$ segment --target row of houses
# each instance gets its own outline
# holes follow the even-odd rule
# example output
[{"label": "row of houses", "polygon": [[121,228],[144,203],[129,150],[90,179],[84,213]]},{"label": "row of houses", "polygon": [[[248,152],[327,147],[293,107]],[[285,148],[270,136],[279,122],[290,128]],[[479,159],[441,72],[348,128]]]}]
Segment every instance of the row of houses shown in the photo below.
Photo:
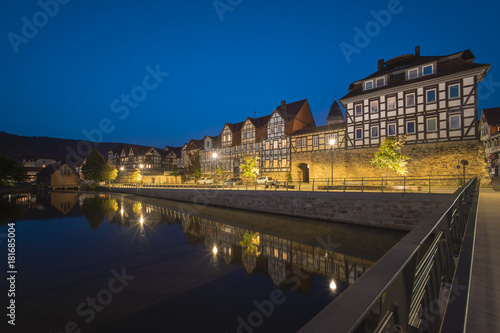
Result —
[{"label": "row of houses", "polygon": [[[336,150],[351,150],[378,147],[385,137],[403,134],[407,136],[407,145],[413,145],[434,143],[475,141],[484,140],[492,175],[498,175],[498,161],[499,147],[498,142],[499,108],[485,109],[480,121],[478,115],[478,84],[486,75],[490,68],[489,64],[476,63],[472,51],[466,50],[443,56],[424,56],[420,54],[420,47],[416,47],[414,53],[399,56],[386,61],[379,60],[375,72],[350,84],[348,93],[338,101],[333,102],[325,126],[317,126],[307,100],[288,103],[282,101],[271,114],[257,118],[248,117],[240,122],[224,124],[218,136],[207,136],[199,140],[192,139],[178,151],[177,160],[182,170],[192,161],[188,157],[199,153],[202,173],[209,173],[219,166],[237,175],[246,155],[257,157],[262,174],[283,178],[291,171],[295,153]],[[481,135],[485,127],[491,128],[487,136]],[[306,181],[306,171],[302,175]]]},{"label": "row of houses", "polygon": [[491,175],[498,175],[500,122],[500,108],[484,109],[480,121],[478,115],[478,84],[487,74],[490,64],[475,63],[475,57],[470,49],[443,56],[424,56],[420,54],[420,47],[416,47],[413,54],[401,55],[386,61],[380,58],[375,72],[350,84],[347,94],[338,100],[334,100],[327,118],[327,125],[317,127],[307,99],[289,103],[283,100],[270,114],[260,117],[248,117],[236,123],[225,123],[218,134],[213,136],[207,135],[200,139],[191,139],[181,147],[167,146],[163,149],[128,145],[107,152],[107,158],[120,169],[120,176],[125,178],[138,169],[151,174],[170,174],[173,170],[186,175],[192,172],[193,164],[198,164],[202,174],[211,174],[218,168],[223,168],[229,175],[238,176],[245,157],[251,156],[257,159],[261,174],[284,180],[294,169],[305,182],[309,180],[309,164],[300,162],[297,157],[309,153],[324,153],[325,160],[332,150],[352,151],[378,147],[385,137],[407,135],[407,145],[436,144],[455,142],[484,142],[487,160]]}]

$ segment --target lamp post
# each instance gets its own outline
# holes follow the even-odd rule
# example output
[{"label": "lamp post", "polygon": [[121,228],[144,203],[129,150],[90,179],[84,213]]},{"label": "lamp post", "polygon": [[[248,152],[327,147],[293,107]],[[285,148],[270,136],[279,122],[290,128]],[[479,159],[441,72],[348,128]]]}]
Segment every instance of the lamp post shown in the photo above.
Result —
[{"label": "lamp post", "polygon": [[214,177],[213,175],[214,182],[215,184],[215,174],[217,166],[217,160],[216,160],[218,155],[215,151],[212,155],[214,162],[215,166],[214,167]]},{"label": "lamp post", "polygon": [[143,176],[142,174],[142,170],[144,167],[144,165],[142,164],[139,165],[140,171],[140,179],[141,189],[142,187],[142,180]]},{"label": "lamp post", "polygon": [[329,143],[331,147],[330,149],[331,151],[331,171],[332,187],[333,189],[333,160],[334,156],[333,154],[334,152],[335,138],[333,138],[329,140]]}]

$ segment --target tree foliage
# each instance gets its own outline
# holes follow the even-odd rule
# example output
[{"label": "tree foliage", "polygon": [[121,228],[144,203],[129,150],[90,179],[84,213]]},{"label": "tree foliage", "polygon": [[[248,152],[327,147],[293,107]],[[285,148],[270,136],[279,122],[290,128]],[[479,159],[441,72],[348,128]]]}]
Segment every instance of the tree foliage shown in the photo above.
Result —
[{"label": "tree foliage", "polygon": [[137,170],[133,173],[132,178],[134,182],[138,182],[142,180],[142,174],[140,170]]},{"label": "tree foliage", "polygon": [[401,136],[395,136],[387,137],[380,145],[379,149],[374,155],[370,163],[382,169],[391,170],[395,171],[400,176],[406,175],[407,171],[407,165],[409,157],[401,153],[400,149],[406,141],[406,135]]},{"label": "tree foliage", "polygon": [[23,166],[18,162],[9,157],[0,154],[0,184],[5,183],[15,182],[19,182],[26,181],[27,177]]},{"label": "tree foliage", "polygon": [[248,156],[244,158],[245,162],[246,163],[239,166],[239,167],[242,171],[244,177],[252,178],[256,178],[259,174],[259,169],[257,165],[257,157],[255,156]]},{"label": "tree foliage", "polygon": [[252,233],[246,233],[243,235],[243,239],[239,244],[245,249],[245,253],[249,255],[254,255],[258,256],[260,254],[258,251],[258,247],[260,243],[260,238],[259,233],[255,233],[251,232]]},{"label": "tree foliage", "polygon": [[85,180],[89,180],[99,182],[104,180],[103,173],[107,163],[106,163],[105,159],[101,153],[94,147],[90,154],[86,157],[86,161],[82,167],[82,173]]},{"label": "tree foliage", "polygon": [[171,175],[175,177],[179,176],[178,168],[177,165],[174,165],[172,169]]},{"label": "tree foliage", "polygon": [[102,178],[106,180],[114,180],[117,178],[118,172],[118,171],[115,165],[109,162],[105,164],[102,171]]},{"label": "tree foliage", "polygon": [[187,174],[193,175],[197,180],[201,175],[201,166],[200,155],[199,151],[191,152],[187,151],[186,153],[189,159],[187,169],[186,167]]}]

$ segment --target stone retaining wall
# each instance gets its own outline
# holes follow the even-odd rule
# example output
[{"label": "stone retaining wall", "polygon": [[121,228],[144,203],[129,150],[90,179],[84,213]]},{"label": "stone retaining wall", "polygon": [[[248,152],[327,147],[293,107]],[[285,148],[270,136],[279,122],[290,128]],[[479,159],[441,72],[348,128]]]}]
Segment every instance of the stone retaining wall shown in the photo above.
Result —
[{"label": "stone retaining wall", "polygon": [[[478,141],[468,140],[470,141],[456,141],[410,145],[404,145],[400,151],[410,157],[407,176],[414,177],[441,176],[448,176],[457,177],[460,172],[461,176],[464,169],[456,170],[457,162],[465,159],[470,164],[465,168],[468,175],[478,175],[482,185],[488,185],[491,181],[488,174],[488,168],[485,159],[484,145]],[[378,148],[361,148],[363,149],[335,150],[333,156],[333,178],[374,177],[386,177],[386,171],[375,167],[370,162]],[[330,178],[332,169],[332,156],[330,151],[317,151],[312,152],[293,153],[292,162],[292,174],[293,180],[301,180],[301,172],[298,166],[303,163],[309,165],[309,178]],[[394,172],[389,172],[388,177],[398,177]]]},{"label": "stone retaining wall", "polygon": [[270,213],[329,221],[340,222],[401,230],[410,230],[442,203],[448,195],[442,194],[384,193],[350,193],[292,192],[250,191],[198,190],[166,189],[142,189],[114,188],[113,192],[127,193],[192,203],[204,206],[208,205],[229,208],[233,208],[258,212]]}]

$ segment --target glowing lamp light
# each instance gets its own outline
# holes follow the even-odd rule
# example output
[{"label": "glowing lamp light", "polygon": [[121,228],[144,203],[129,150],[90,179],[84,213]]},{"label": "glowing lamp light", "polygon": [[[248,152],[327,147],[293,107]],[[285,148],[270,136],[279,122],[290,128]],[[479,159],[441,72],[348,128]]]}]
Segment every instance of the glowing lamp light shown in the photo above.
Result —
[{"label": "glowing lamp light", "polygon": [[143,169],[145,167],[143,166],[145,165],[141,164],[139,165],[140,169]]},{"label": "glowing lamp light", "polygon": [[123,171],[124,169],[123,165],[121,168],[120,166],[120,170]]},{"label": "glowing lamp light", "polygon": [[216,246],[214,246],[212,252],[214,253],[212,254],[217,254],[218,250]]},{"label": "glowing lamp light", "polygon": [[335,291],[337,288],[337,286],[334,280],[331,281],[329,286],[332,291]]},{"label": "glowing lamp light", "polygon": [[142,225],[144,222],[144,220],[142,216],[140,218],[140,224]]},{"label": "glowing lamp light", "polygon": [[329,143],[331,146],[335,145],[335,139],[331,139],[330,138]]},{"label": "glowing lamp light", "polygon": [[125,209],[121,208],[120,212],[123,217],[124,214],[124,210]]},{"label": "glowing lamp light", "polygon": [[217,153],[213,153],[212,156],[214,159],[217,158],[218,154],[217,156]]}]

